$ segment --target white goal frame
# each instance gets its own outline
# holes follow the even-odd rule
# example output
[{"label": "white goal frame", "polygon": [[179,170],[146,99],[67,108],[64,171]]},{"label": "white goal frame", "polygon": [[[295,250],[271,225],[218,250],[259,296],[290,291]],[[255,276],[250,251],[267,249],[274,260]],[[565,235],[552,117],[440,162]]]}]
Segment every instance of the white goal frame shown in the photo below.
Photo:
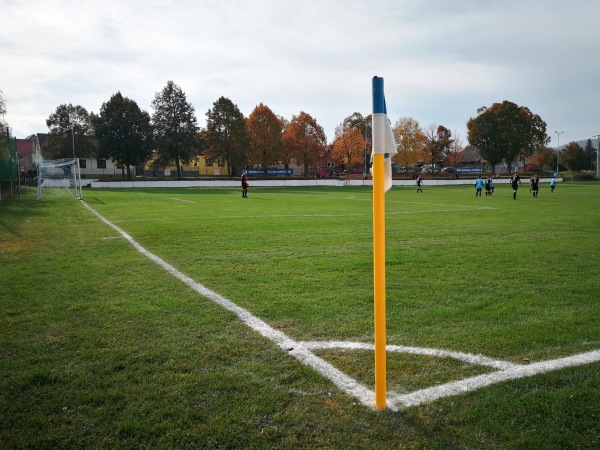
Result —
[{"label": "white goal frame", "polygon": [[38,188],[37,193],[37,200],[42,199],[44,191],[50,189],[64,190],[74,198],[82,201],[82,192],[80,168],[78,158],[73,158],[69,159],[42,160],[37,163],[37,184]]}]

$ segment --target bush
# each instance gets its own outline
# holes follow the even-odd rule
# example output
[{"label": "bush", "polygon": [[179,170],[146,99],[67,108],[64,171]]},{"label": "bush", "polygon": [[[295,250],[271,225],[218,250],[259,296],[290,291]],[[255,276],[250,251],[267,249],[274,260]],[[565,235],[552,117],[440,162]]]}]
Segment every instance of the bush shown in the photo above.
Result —
[{"label": "bush", "polygon": [[576,180],[579,181],[591,181],[595,179],[595,176],[591,173],[578,173],[575,177]]}]

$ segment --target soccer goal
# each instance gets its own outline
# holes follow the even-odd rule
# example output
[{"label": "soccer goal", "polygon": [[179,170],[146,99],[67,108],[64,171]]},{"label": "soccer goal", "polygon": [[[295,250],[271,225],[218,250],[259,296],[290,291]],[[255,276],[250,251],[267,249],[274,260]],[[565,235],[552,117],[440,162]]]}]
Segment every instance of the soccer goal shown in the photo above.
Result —
[{"label": "soccer goal", "polygon": [[75,159],[42,160],[37,163],[38,175],[38,182],[37,199],[48,198],[69,198],[82,199],[81,179],[79,165],[79,158]]}]

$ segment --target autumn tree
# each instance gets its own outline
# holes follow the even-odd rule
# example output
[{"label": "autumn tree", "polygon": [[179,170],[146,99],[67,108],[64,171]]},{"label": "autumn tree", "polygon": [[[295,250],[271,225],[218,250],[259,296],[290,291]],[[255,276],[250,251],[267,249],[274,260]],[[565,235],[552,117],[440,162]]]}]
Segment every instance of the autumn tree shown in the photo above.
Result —
[{"label": "autumn tree", "polygon": [[282,124],[279,118],[266,106],[261,103],[252,111],[246,121],[248,134],[249,144],[246,162],[251,165],[261,165],[265,173],[269,167],[281,160],[282,148]]},{"label": "autumn tree", "polygon": [[356,161],[362,161],[364,157],[365,147],[365,140],[359,128],[351,128],[341,124],[336,127],[335,133],[335,137],[332,150],[332,157],[347,167],[351,168]]},{"label": "autumn tree", "polygon": [[287,170],[294,159],[294,149],[291,141],[285,139],[286,132],[290,122],[289,120],[279,115],[278,117],[282,124],[282,149],[280,154],[281,162]]},{"label": "autumn tree", "polygon": [[91,157],[97,154],[98,150],[98,143],[95,138],[95,134],[91,116],[85,108],[79,105],[75,106],[71,104],[66,105],[64,104],[57,107],[56,111],[50,115],[46,121],[49,130],[49,134],[42,148],[42,154],[48,159],[72,158],[75,150],[75,157]]},{"label": "autumn tree", "polygon": [[343,126],[359,130],[364,139],[363,165],[366,169],[367,163],[370,159],[370,148],[372,144],[372,115],[362,116],[362,114],[358,112],[354,112],[353,114],[345,118],[343,122]]},{"label": "autumn tree", "polygon": [[587,159],[584,150],[580,145],[575,142],[570,142],[561,150],[560,155],[560,163],[565,166],[572,171],[579,171],[585,169],[588,165]]},{"label": "autumn tree", "polygon": [[213,103],[213,107],[206,114],[207,118],[206,137],[207,146],[213,157],[227,162],[229,175],[233,175],[235,166],[242,165],[246,159],[249,146],[249,141],[246,121],[243,115],[237,106],[229,98],[221,97]]},{"label": "autumn tree", "polygon": [[478,109],[478,116],[470,119],[467,123],[469,143],[479,149],[479,153],[491,166],[494,171],[497,164],[504,160],[509,165],[518,156],[525,157],[530,156],[537,149],[546,145],[550,139],[546,132],[546,124],[538,115],[534,114],[527,108],[508,101],[500,103],[494,103],[490,108],[484,107]]},{"label": "autumn tree", "polygon": [[111,158],[120,165],[123,171],[127,170],[127,179],[132,179],[130,166],[135,166],[144,163],[150,156],[152,148],[152,132],[151,121],[149,113],[141,110],[135,101],[123,96],[119,91],[112,96],[108,102],[103,103],[98,116],[92,116],[96,135],[100,148],[98,156],[102,158]]},{"label": "autumn tree", "polygon": [[309,166],[318,159],[326,144],[326,137],[323,129],[311,115],[302,111],[298,116],[293,116],[289,124],[283,137],[285,144],[292,150],[295,160],[304,166],[304,174],[308,175]]},{"label": "autumn tree", "polygon": [[530,156],[529,160],[534,164],[540,167],[543,167],[547,165],[556,164],[555,152],[551,149],[547,147],[542,147],[535,150],[535,152]]},{"label": "autumn tree", "polygon": [[186,96],[182,89],[172,81],[168,81],[166,85],[161,92],[156,93],[152,105],[154,112],[152,116],[152,122],[156,147],[162,159],[174,161],[176,165],[177,177],[181,177],[181,163],[188,164],[197,154],[197,149],[199,129],[194,107],[186,101]]},{"label": "autumn tree", "polygon": [[394,135],[394,139],[398,146],[398,152],[394,159],[394,161],[406,166],[410,165],[414,165],[419,161],[425,159],[425,146],[427,141],[427,137],[423,131],[418,121],[411,117],[403,116],[397,120],[392,130]]}]

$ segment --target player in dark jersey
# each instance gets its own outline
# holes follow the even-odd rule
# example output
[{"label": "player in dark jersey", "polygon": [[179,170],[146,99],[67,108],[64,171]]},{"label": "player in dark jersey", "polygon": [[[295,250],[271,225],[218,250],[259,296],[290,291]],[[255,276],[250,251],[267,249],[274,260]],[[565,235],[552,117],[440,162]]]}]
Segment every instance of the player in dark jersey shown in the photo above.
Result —
[{"label": "player in dark jersey", "polygon": [[539,187],[539,180],[536,174],[531,180],[531,188],[533,197],[536,198],[538,197]]},{"label": "player in dark jersey", "polygon": [[511,180],[511,184],[513,191],[513,199],[516,200],[517,196],[518,185],[522,183],[521,182],[518,172],[515,172]]}]

